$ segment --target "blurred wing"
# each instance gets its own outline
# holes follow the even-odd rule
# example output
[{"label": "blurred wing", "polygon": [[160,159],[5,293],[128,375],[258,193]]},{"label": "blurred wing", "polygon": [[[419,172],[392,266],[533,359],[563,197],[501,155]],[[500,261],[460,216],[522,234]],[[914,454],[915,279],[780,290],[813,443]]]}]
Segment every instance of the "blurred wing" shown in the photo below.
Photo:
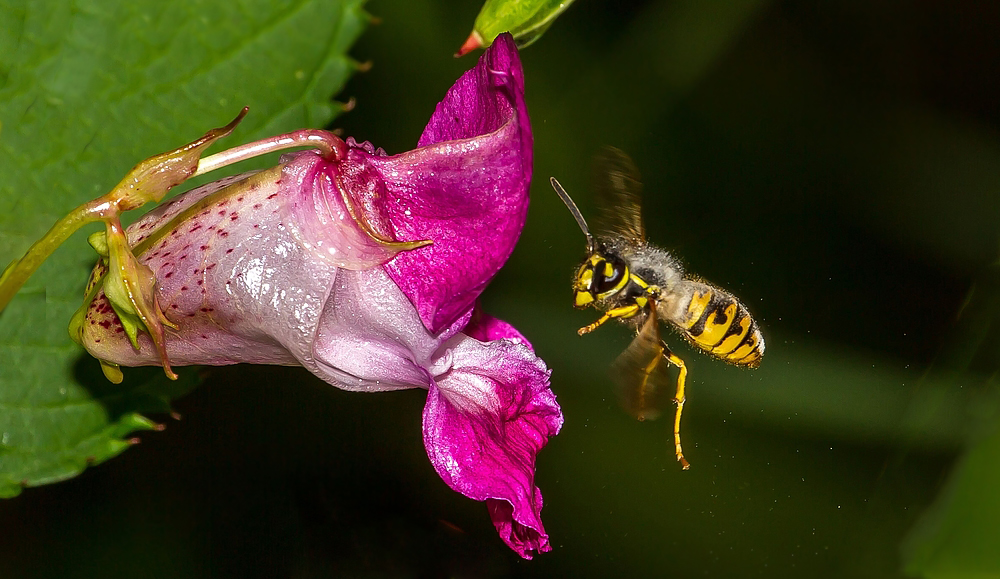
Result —
[{"label": "blurred wing", "polygon": [[630,157],[621,150],[611,147],[604,147],[594,158],[594,179],[599,217],[597,221],[597,229],[600,233],[624,236],[634,243],[645,242],[645,232],[641,216],[641,197],[642,187],[639,171]]},{"label": "blurred wing", "polygon": [[668,363],[664,357],[660,338],[659,325],[654,308],[651,311],[637,336],[615,361],[612,366],[612,375],[621,404],[630,414],[640,420],[651,420],[659,417],[665,392],[670,392],[670,389],[661,387],[672,383],[667,371]]}]

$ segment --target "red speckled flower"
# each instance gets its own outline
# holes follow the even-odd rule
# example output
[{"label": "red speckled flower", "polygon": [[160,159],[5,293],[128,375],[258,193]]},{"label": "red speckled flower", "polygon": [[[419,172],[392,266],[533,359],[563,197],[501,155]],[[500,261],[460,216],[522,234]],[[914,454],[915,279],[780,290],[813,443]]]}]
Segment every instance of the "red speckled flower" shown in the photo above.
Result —
[{"label": "red speckled flower", "polygon": [[126,231],[139,265],[155,274],[155,303],[164,316],[163,353],[147,333],[138,333],[134,345],[106,293],[98,290],[78,328],[81,341],[96,358],[119,365],[247,363],[301,365],[329,383],[346,390],[377,391],[416,387],[429,390],[423,417],[424,439],[429,458],[447,484],[471,498],[485,501],[501,537],[522,556],[551,549],[539,516],[543,500],[533,480],[535,455],[559,429],[563,419],[548,382],[548,370],[516,329],[476,310],[476,299],[512,252],[526,217],[532,161],[532,135],[523,96],[523,74],[512,39],[502,36],[450,90],[429,122],[415,150],[393,156],[349,139],[335,157],[310,150],[285,156],[278,167],[189,191],[146,215]]}]

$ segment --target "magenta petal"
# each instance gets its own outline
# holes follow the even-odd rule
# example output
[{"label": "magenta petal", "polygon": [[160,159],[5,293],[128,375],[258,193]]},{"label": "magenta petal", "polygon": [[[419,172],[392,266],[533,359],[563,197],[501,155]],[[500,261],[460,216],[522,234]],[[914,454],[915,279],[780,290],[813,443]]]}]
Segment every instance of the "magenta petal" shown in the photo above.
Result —
[{"label": "magenta petal", "polygon": [[487,501],[493,521],[503,540],[524,558],[531,558],[533,552],[549,551],[550,546],[540,518],[542,497],[534,482],[535,456],[552,435],[557,434],[562,424],[562,416],[554,395],[548,387],[548,372],[543,363],[524,345],[504,340],[485,343],[460,335],[450,349],[451,367],[432,382],[424,412],[424,441],[430,460],[439,474],[451,488],[474,499]]},{"label": "magenta petal", "polygon": [[521,148],[527,150],[529,167],[532,144],[527,112],[523,102],[524,84],[523,71],[514,41],[509,34],[502,34],[496,41],[480,58],[476,66],[462,75],[453,85],[437,107],[418,142],[418,148],[446,141],[479,137],[495,131],[516,117],[524,126],[525,132],[521,137],[526,140]]},{"label": "magenta petal", "polygon": [[474,313],[468,325],[462,332],[467,335],[480,341],[485,342],[504,339],[523,344],[529,348],[533,349],[527,339],[515,328],[507,322],[494,317],[477,308]]},{"label": "magenta petal", "polygon": [[[438,106],[420,141],[421,148],[387,158],[352,147],[349,160],[370,167],[384,181],[388,194],[381,211],[389,215],[394,237],[407,240],[430,239],[433,245],[401,253],[386,265],[387,272],[414,304],[426,327],[435,332],[469,311],[483,289],[510,255],[526,220],[532,161],[532,136],[523,94],[523,74],[514,43],[506,36],[499,39],[484,54],[476,67],[462,75]],[[344,179],[349,189],[354,185]]]}]

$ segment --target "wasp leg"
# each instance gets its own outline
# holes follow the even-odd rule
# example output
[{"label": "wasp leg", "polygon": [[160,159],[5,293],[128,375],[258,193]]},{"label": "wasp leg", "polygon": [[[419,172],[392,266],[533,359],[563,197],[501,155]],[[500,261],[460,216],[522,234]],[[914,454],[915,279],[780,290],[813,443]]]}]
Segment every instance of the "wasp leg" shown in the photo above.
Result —
[{"label": "wasp leg", "polygon": [[579,335],[583,335],[591,332],[604,323],[613,318],[629,318],[634,316],[641,310],[641,306],[637,304],[630,304],[632,305],[623,306],[609,310],[606,312],[595,322],[578,330]]},{"label": "wasp leg", "polygon": [[667,345],[661,341],[660,345],[664,357],[679,370],[677,381],[677,387],[674,400],[676,404],[676,409],[673,433],[674,433],[675,450],[677,459],[681,464],[683,469],[686,470],[690,468],[690,464],[684,459],[680,438],[680,423],[684,405],[686,399],[685,394],[685,388],[687,373],[687,369],[684,361],[671,351]]}]

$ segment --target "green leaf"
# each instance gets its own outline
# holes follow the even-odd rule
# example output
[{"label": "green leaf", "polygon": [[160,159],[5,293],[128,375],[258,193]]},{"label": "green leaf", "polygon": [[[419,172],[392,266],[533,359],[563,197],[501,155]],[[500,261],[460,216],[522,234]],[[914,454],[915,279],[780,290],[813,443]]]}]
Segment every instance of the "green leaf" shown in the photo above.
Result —
[{"label": "green leaf", "polygon": [[[251,114],[223,147],[299,128],[325,126],[344,106],[330,100],[359,65],[345,54],[370,19],[361,8],[363,0],[245,0],[237,2],[185,3],[128,0],[96,0],[76,2],[21,0],[0,5],[0,168],[0,264],[18,257],[61,216],[77,205],[109,190],[137,161],[181,145],[228,121],[246,104]],[[62,480],[117,454],[129,445],[129,433],[155,426],[139,413],[167,411],[169,399],[187,391],[196,382],[190,371],[176,384],[144,371],[127,372],[123,385],[113,387],[102,377],[98,364],[70,341],[65,328],[82,299],[88,271],[97,256],[84,240],[92,230],[77,234],[42,267],[0,316],[0,496],[16,496],[22,487]]]}]

